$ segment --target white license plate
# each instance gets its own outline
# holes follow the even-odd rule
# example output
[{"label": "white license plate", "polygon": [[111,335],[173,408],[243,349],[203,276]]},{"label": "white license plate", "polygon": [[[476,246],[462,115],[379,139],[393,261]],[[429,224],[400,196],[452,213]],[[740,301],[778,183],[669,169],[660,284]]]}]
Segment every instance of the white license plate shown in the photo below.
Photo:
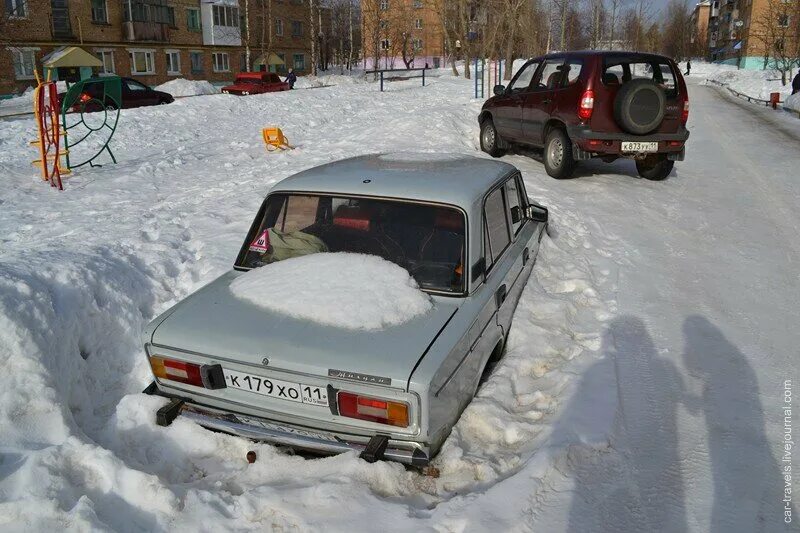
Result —
[{"label": "white license plate", "polygon": [[634,152],[638,153],[657,152],[658,150],[658,142],[621,142],[621,152]]},{"label": "white license plate", "polygon": [[263,377],[223,368],[226,386],[274,398],[301,403],[327,407],[328,403],[327,390],[321,387]]}]

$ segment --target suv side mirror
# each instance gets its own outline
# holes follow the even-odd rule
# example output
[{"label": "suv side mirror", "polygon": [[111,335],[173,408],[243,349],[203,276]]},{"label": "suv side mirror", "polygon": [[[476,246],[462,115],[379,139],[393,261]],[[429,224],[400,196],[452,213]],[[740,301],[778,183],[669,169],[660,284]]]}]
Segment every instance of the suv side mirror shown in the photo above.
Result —
[{"label": "suv side mirror", "polygon": [[527,218],[533,221],[546,223],[548,221],[549,213],[547,208],[543,206],[536,204],[529,204],[526,209],[526,214]]},{"label": "suv side mirror", "polygon": [[495,96],[499,96],[505,94],[505,90],[506,90],[505,86],[501,84],[499,84],[494,86],[493,91],[493,92]]}]

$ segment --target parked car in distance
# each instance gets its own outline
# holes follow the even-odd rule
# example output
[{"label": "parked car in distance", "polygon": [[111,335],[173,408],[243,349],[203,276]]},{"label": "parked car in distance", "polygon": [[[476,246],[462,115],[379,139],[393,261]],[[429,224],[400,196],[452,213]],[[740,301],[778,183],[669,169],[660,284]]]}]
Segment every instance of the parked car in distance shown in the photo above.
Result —
[{"label": "parked car in distance", "polygon": [[[316,167],[287,178],[273,187],[259,210],[231,270],[154,319],[143,332],[144,349],[156,379],[145,392],[173,399],[156,413],[158,424],[167,425],[178,415],[215,430],[325,454],[357,450],[366,460],[386,459],[423,467],[435,454],[476,392],[488,363],[501,357],[517,302],[532,270],[548,218],[548,210],[528,199],[520,172],[508,163],[466,156],[432,156],[428,154],[384,154],[358,157]],[[276,232],[280,242],[321,240],[328,251],[373,254],[406,268],[431,299],[433,309],[404,323],[375,330],[346,329],[282,315],[234,297],[230,284],[251,269],[265,268],[287,254],[253,248],[265,231]],[[284,386],[306,402],[258,393],[230,380],[234,375],[248,375],[270,392]]]},{"label": "parked car in distance", "polygon": [[244,72],[237,75],[233,84],[222,88],[222,92],[227,94],[242,95],[248,95],[289,90],[290,88],[288,83],[281,80],[277,74],[266,72]]},{"label": "parked car in distance", "polygon": [[687,87],[679,69],[672,59],[659,55],[616,51],[582,51],[552,54],[529,60],[514,76],[507,87],[499,85],[494,88],[495,95],[486,101],[479,116],[481,149],[496,157],[501,156],[512,143],[544,148],[543,160],[547,173],[554,178],[570,178],[578,161],[597,158],[610,162],[619,158],[635,159],[638,173],[646,179],[660,180],[669,176],[675,162],[684,160],[689,106]]},{"label": "parked car in distance", "polygon": [[[121,108],[125,109],[148,106],[168,104],[174,102],[174,97],[168,93],[155,90],[137,80],[122,77],[121,82]],[[88,83],[78,99],[71,108],[75,112],[83,111],[88,112],[100,111],[104,107],[115,110],[120,105],[110,97],[104,94],[104,85],[100,83]],[[66,93],[59,93],[59,102],[63,102]]]}]

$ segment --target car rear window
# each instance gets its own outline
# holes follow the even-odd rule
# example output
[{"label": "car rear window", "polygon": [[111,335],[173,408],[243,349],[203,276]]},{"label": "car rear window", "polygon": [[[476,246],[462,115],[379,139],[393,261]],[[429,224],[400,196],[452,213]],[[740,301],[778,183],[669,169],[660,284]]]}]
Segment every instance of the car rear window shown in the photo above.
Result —
[{"label": "car rear window", "polygon": [[633,79],[641,78],[653,80],[663,88],[668,97],[677,97],[677,82],[674,70],[667,60],[655,58],[619,57],[605,57],[602,78],[603,84],[610,87],[624,84]]},{"label": "car rear window", "polygon": [[271,194],[265,201],[253,224],[236,262],[236,268],[252,269],[297,256],[326,252],[345,252],[375,255],[395,263],[409,271],[423,290],[459,293],[464,292],[465,236],[465,214],[451,207],[373,198],[296,194]]}]

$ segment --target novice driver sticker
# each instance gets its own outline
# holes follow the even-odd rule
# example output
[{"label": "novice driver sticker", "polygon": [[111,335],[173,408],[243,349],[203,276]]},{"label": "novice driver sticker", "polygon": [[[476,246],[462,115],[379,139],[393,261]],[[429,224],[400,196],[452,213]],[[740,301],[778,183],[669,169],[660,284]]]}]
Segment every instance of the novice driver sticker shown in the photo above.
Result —
[{"label": "novice driver sticker", "polygon": [[270,243],[269,237],[267,228],[250,244],[249,249],[251,251],[263,253],[268,251]]}]

